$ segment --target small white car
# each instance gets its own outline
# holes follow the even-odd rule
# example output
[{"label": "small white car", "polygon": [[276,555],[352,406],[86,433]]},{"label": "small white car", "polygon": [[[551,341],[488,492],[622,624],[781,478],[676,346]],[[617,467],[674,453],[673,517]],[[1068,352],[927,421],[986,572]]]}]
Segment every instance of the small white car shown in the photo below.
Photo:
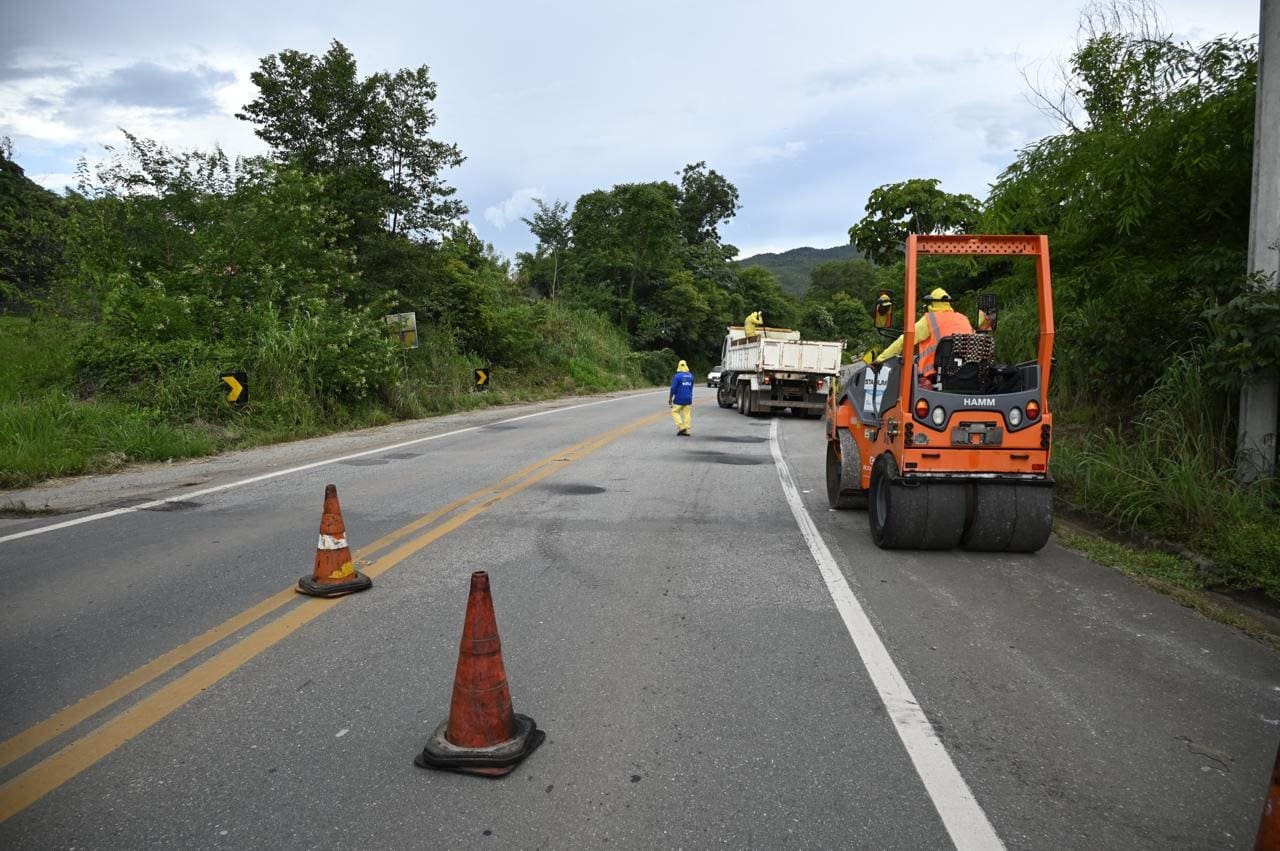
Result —
[{"label": "small white car", "polygon": [[710,370],[707,374],[707,387],[718,387],[723,368],[722,366],[717,365]]}]

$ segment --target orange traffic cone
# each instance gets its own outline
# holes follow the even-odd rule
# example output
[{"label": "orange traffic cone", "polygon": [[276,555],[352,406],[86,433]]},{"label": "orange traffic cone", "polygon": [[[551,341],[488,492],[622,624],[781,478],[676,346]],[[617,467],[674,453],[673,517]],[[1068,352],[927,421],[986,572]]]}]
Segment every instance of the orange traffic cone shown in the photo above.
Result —
[{"label": "orange traffic cone", "polygon": [[507,683],[487,573],[478,570],[472,576],[449,716],[437,729],[414,763],[420,767],[495,777],[504,776],[541,744],[546,736],[530,717],[514,713]]},{"label": "orange traffic cone", "polygon": [[1278,749],[1260,823],[1255,845],[1255,851],[1280,851],[1280,749]]},{"label": "orange traffic cone", "polygon": [[329,484],[326,489],[313,575],[300,578],[296,590],[304,594],[321,597],[335,597],[369,588],[372,584],[371,579],[357,571],[353,565],[345,535],[345,529],[335,485]]}]

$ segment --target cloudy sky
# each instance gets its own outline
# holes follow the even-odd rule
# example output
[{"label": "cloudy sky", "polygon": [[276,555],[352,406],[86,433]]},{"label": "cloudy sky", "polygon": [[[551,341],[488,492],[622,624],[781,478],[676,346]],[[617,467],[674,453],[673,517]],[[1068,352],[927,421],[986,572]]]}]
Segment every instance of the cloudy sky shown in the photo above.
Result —
[{"label": "cloudy sky", "polygon": [[[685,163],[704,160],[739,187],[743,209],[721,235],[744,253],[843,244],[875,186],[914,177],[939,177],[945,190],[985,197],[988,185],[1022,146],[1056,130],[1028,99],[1023,72],[1052,86],[1055,65],[1071,53],[1084,0],[1026,0],[983,4],[713,0],[444,2],[417,0],[397,2],[116,0],[0,0],[0,134],[11,137],[17,161],[33,179],[54,189],[70,183],[77,157],[99,158],[104,146],[121,142],[119,127],[180,149],[221,147],[231,154],[262,153],[264,146],[234,113],[256,95],[249,76],[261,57],[287,48],[321,54],[335,38],[352,50],[363,74],[427,64],[438,86],[436,138],[460,145],[468,161],[446,175],[467,206],[475,231],[509,257],[535,243],[522,221],[535,197],[566,200],[619,183],[673,178]],[[1259,0],[1166,0],[1160,6],[1168,30],[1191,40],[1258,31]]]}]

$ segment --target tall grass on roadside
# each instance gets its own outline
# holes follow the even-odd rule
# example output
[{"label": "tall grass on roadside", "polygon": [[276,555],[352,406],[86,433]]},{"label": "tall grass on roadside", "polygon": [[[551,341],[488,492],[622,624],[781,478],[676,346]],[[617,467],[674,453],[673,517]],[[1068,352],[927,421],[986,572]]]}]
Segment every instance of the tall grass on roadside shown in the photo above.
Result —
[{"label": "tall grass on roadside", "polygon": [[1197,358],[1189,355],[1172,359],[1155,387],[1141,398],[1138,416],[1126,427],[1107,427],[1089,434],[1079,443],[1060,439],[1055,442],[1054,472],[1069,499],[1077,506],[1108,517],[1118,528],[1144,531],[1191,546],[1215,561],[1218,581],[1234,587],[1260,588],[1280,600],[1280,513],[1275,502],[1275,482],[1246,487],[1236,485],[1229,447],[1233,446],[1232,420],[1226,399],[1205,382]]},{"label": "tall grass on roadside", "polygon": [[158,461],[204,454],[212,450],[213,441],[207,434],[163,422],[155,412],[120,404],[84,404],[56,390],[41,396],[0,402],[0,488],[22,487],[50,477],[109,471],[131,461]]},{"label": "tall grass on roadside", "polygon": [[[0,380],[0,487],[21,487],[49,477],[108,471],[131,461],[153,461],[198,456],[221,449],[279,442],[338,430],[512,402],[644,386],[648,364],[669,375],[675,364],[674,353],[630,353],[625,335],[598,314],[541,301],[510,308],[491,325],[503,338],[499,363],[463,351],[451,328],[425,323],[420,326],[420,349],[401,351],[369,317],[338,314],[324,306],[261,307],[234,318],[241,342],[188,340],[159,344],[75,322],[0,317],[0,354],[6,367]],[[240,410],[227,404],[218,373],[240,369],[250,374],[250,405]],[[491,389],[476,393],[472,371],[483,366],[491,371]]]}]

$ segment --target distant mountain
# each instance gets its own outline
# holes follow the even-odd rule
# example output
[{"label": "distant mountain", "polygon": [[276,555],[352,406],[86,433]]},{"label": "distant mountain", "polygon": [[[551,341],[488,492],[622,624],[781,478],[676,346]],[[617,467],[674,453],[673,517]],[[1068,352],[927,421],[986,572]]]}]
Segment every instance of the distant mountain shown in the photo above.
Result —
[{"label": "distant mountain", "polygon": [[739,266],[761,266],[773,272],[778,278],[782,289],[793,296],[802,297],[810,285],[812,271],[816,266],[829,262],[863,257],[852,245],[842,245],[830,248],[820,249],[808,247],[795,248],[781,253],[761,253],[737,262]]}]

